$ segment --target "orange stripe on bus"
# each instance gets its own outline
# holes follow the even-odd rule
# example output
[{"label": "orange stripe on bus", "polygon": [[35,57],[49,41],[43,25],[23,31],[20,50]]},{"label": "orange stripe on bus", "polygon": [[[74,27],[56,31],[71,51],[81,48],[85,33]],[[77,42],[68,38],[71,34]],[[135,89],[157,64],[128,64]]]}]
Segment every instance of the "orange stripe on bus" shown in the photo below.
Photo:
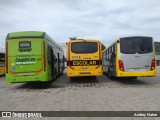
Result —
[{"label": "orange stripe on bus", "polygon": [[42,71],[44,69],[42,68],[36,71],[34,72],[38,73]]}]

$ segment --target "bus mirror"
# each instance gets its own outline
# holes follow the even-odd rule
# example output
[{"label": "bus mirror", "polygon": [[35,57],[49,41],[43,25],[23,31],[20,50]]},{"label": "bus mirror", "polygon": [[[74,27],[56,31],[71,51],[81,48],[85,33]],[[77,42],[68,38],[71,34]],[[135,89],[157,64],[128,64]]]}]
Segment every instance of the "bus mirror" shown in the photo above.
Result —
[{"label": "bus mirror", "polygon": [[67,41],[66,44],[67,45],[68,45]]},{"label": "bus mirror", "polygon": [[117,43],[119,43],[119,40],[117,40]]}]

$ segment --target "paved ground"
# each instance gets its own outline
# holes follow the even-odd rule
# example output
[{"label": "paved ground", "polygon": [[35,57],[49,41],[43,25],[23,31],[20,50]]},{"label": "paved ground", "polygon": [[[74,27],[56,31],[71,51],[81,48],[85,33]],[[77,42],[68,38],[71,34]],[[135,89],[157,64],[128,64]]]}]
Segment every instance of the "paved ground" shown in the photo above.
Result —
[{"label": "paved ground", "polygon": [[157,76],[160,76],[160,66],[157,66]]},{"label": "paved ground", "polygon": [[[140,77],[137,79],[119,79],[111,80],[105,75],[95,78],[85,77],[87,78],[78,78],[74,80],[70,80],[65,73],[61,76],[54,82],[46,84],[34,83],[19,83],[6,85],[5,81],[5,77],[0,77],[0,111],[19,111],[17,110],[24,111],[30,110],[35,111],[142,111],[160,111],[160,76],[154,77]],[[91,118],[54,118],[55,119],[64,120],[62,119],[74,120],[79,119],[90,120]],[[134,120],[138,120],[145,119],[145,118],[129,118]],[[151,120],[159,120],[160,118],[148,118],[147,119]],[[105,118],[92,118],[92,119],[96,120],[96,119],[100,120]],[[122,118],[113,118],[117,120],[122,120]],[[108,119],[114,119],[112,118],[107,118]]]}]

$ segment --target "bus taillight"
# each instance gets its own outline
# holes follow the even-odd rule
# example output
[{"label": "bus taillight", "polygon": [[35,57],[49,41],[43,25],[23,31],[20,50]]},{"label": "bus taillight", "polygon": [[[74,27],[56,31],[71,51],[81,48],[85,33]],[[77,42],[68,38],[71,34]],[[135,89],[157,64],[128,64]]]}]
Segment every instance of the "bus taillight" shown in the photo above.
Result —
[{"label": "bus taillight", "polygon": [[71,66],[70,61],[67,61],[67,66],[68,66],[73,70],[75,69]]},{"label": "bus taillight", "polygon": [[99,60],[98,62],[98,66],[96,66],[96,70],[97,69],[102,65],[102,60]]},{"label": "bus taillight", "polygon": [[70,61],[67,61],[67,66],[70,66]]},{"label": "bus taillight", "polygon": [[154,58],[151,63],[151,67],[150,70],[154,70],[156,65],[156,62]]},{"label": "bus taillight", "polygon": [[122,71],[126,71],[124,69],[124,65],[122,60],[120,60],[118,61],[119,65],[119,69]]}]

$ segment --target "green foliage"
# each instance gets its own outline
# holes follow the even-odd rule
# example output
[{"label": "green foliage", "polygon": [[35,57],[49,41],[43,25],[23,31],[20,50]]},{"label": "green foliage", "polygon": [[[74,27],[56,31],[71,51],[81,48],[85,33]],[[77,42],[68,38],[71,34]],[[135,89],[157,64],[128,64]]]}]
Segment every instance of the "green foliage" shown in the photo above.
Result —
[{"label": "green foliage", "polygon": [[160,42],[154,42],[156,55],[160,55]]}]

